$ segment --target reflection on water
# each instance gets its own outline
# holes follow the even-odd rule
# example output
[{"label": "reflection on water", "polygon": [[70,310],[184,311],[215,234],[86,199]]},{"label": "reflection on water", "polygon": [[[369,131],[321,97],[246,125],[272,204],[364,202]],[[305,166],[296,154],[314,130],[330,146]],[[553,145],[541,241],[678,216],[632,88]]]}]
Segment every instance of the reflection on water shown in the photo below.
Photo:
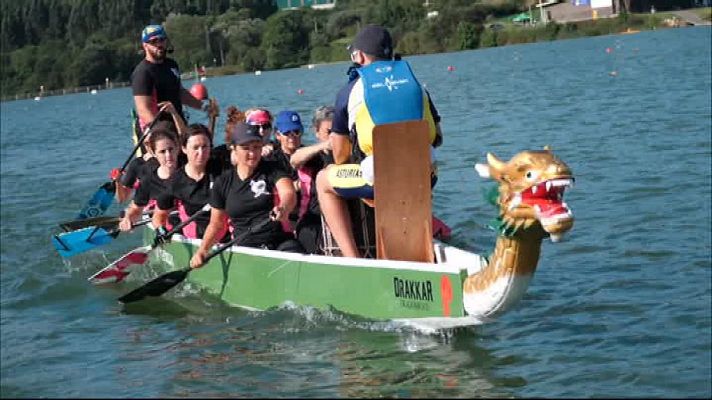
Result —
[{"label": "reflection on water", "polygon": [[[175,307],[165,309],[167,303],[152,302],[143,309],[142,315],[149,316],[143,327],[128,332],[127,348],[121,351],[123,361],[133,364],[145,362],[152,364],[169,377],[157,394],[164,396],[242,397],[246,396],[353,397],[511,397],[515,394],[508,389],[526,385],[523,377],[501,377],[497,368],[512,362],[511,356],[500,358],[476,343],[481,339],[475,329],[460,329],[429,335],[389,323],[370,322],[348,317],[333,311],[321,311],[306,307],[289,306],[263,312],[234,311],[216,304],[208,305],[198,300],[179,300],[184,310],[211,306],[213,311],[198,317],[194,312],[188,316],[175,314]],[[168,322],[167,314],[175,315],[172,324],[181,340],[164,342],[157,321]],[[152,387],[144,378],[132,384],[139,394]],[[134,352],[137,343],[152,344],[150,351]]]}]

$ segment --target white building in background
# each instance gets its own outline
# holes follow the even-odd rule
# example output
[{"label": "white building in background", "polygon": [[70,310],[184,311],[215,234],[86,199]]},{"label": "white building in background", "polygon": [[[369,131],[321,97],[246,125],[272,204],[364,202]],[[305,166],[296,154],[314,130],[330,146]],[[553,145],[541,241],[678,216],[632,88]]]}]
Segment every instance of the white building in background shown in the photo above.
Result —
[{"label": "white building in background", "polygon": [[590,0],[590,7],[593,8],[598,8],[613,7],[613,1],[611,0]]}]

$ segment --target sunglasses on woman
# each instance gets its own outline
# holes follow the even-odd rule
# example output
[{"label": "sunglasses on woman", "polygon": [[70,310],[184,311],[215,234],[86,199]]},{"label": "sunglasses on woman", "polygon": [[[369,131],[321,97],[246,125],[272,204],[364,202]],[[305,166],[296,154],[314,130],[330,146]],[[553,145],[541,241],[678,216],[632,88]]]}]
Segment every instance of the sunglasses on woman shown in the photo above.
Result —
[{"label": "sunglasses on woman", "polygon": [[298,137],[301,136],[302,132],[299,130],[290,130],[292,131],[282,132],[278,132],[280,135],[285,136],[294,136]]},{"label": "sunglasses on woman", "polygon": [[254,123],[250,123],[250,125],[259,127],[261,129],[265,131],[270,130],[272,129],[272,125],[269,123],[258,124]]}]

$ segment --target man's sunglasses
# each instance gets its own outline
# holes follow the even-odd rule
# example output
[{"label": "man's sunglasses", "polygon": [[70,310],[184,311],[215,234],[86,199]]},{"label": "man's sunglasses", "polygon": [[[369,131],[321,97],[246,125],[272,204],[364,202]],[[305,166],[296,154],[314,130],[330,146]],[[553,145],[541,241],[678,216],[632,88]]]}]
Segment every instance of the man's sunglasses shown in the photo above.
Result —
[{"label": "man's sunglasses", "polygon": [[157,45],[156,44],[165,42],[167,40],[164,38],[154,38],[150,40],[146,43],[153,45]]}]

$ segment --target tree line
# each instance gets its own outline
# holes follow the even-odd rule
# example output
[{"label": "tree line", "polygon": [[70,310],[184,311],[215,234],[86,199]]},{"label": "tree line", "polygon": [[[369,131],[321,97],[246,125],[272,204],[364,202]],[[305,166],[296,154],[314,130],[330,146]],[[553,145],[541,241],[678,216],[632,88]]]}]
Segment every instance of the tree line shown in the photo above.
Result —
[{"label": "tree line", "polygon": [[[143,57],[140,44],[140,31],[149,23],[163,23],[175,51],[171,54],[185,72],[197,66],[224,67],[236,72],[296,67],[305,64],[348,60],[345,48],[362,25],[373,22],[388,27],[397,43],[396,52],[405,55],[453,51],[518,42],[528,42],[557,36],[559,28],[548,28],[524,35],[493,31],[486,27],[489,21],[526,10],[531,0],[436,0],[426,9],[423,0],[338,0],[334,9],[318,10],[307,8],[279,11],[273,0],[32,0],[24,1],[0,0],[2,96],[38,91],[41,85],[47,90],[102,84],[107,78],[113,82],[128,81],[133,68]],[[428,11],[438,11],[438,17],[426,18]]]}]

